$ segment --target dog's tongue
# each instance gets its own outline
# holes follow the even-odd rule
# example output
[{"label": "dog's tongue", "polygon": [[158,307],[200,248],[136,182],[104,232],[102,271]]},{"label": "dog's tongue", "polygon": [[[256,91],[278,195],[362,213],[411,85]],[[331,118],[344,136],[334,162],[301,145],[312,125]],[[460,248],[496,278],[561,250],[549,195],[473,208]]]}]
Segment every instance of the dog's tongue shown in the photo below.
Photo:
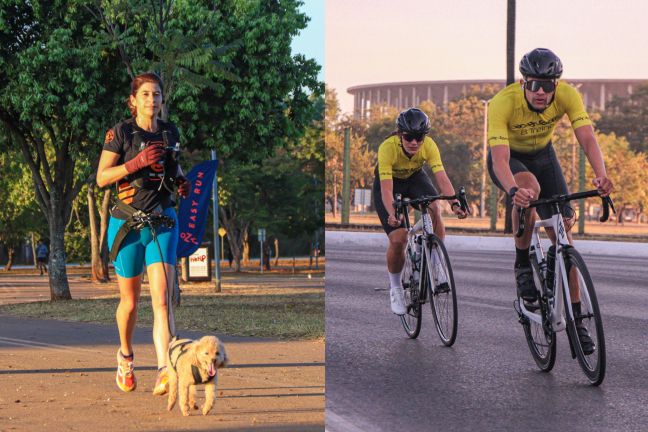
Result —
[{"label": "dog's tongue", "polygon": [[216,372],[216,370],[213,363],[210,363],[209,366],[208,373],[210,377],[213,376],[215,376]]}]

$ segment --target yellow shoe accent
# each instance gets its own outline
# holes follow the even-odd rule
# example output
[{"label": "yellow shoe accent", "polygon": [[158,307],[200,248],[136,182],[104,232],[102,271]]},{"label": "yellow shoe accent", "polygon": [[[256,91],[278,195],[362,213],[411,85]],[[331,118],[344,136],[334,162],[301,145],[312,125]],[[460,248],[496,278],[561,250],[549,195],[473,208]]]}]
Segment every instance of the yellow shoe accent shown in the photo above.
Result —
[{"label": "yellow shoe accent", "polygon": [[168,391],[168,374],[165,366],[163,369],[159,371],[157,377],[155,385],[153,390],[153,394],[158,396],[166,394]]}]

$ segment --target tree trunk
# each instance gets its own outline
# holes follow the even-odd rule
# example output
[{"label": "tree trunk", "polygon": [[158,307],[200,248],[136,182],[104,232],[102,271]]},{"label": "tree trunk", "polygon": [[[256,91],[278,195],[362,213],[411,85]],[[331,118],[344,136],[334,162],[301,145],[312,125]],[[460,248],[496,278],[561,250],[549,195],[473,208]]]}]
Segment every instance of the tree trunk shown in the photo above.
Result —
[{"label": "tree trunk", "polygon": [[50,255],[48,277],[49,277],[51,298],[52,301],[63,300],[68,300],[72,298],[70,292],[67,276],[64,238],[66,221],[65,213],[65,209],[60,207],[66,204],[56,196],[58,191],[51,191],[51,212],[49,216],[50,248]]},{"label": "tree trunk", "polygon": [[14,257],[14,247],[12,246],[6,245],[7,247],[7,252],[8,260],[5,266],[5,271],[9,271],[12,269]]},{"label": "tree trunk", "polygon": [[242,239],[242,250],[243,250],[242,254],[242,258],[244,263],[249,263],[249,242],[247,229],[243,232]]},{"label": "tree trunk", "polygon": [[32,256],[34,267],[34,268],[38,268],[38,264],[36,254],[36,241],[34,232],[30,232],[31,244]]},{"label": "tree trunk", "polygon": [[94,181],[93,181],[88,184],[87,193],[87,200],[89,219],[91,251],[91,280],[95,283],[103,283],[107,282],[104,276],[101,259],[99,235],[99,224],[96,207],[96,191]]},{"label": "tree trunk", "polygon": [[101,259],[101,266],[104,278],[106,281],[110,281],[109,266],[109,254],[107,238],[107,232],[109,220],[109,211],[111,200],[111,189],[107,188],[104,192],[102,205],[100,213],[100,230],[99,234]]},{"label": "tree trunk", "polygon": [[278,238],[276,238],[274,239],[274,243],[275,257],[274,266],[277,267],[279,262],[279,242]]},{"label": "tree trunk", "polygon": [[237,216],[236,211],[233,207],[225,205],[219,207],[220,220],[223,227],[225,228],[229,246],[232,254],[234,265],[234,271],[238,273],[241,271],[241,259],[247,259],[248,254],[245,250],[247,243],[249,227],[251,222],[239,219]]}]

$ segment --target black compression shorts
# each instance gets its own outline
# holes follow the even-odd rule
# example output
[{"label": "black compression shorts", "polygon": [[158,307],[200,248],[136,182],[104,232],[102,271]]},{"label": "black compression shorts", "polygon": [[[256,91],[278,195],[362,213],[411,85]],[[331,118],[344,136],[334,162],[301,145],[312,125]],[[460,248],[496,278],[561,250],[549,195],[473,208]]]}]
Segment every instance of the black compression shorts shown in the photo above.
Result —
[{"label": "black compression shorts", "polygon": [[[555,195],[564,194],[568,194],[568,188],[551,142],[547,147],[531,154],[521,153],[510,151],[509,167],[514,175],[520,172],[530,172],[536,177],[541,189],[539,198],[550,198]],[[488,153],[488,169],[490,177],[497,187],[508,194],[496,177],[493,168],[491,152]],[[542,219],[549,219],[553,214],[552,207],[548,205],[544,205],[537,208],[538,213]],[[568,203],[563,208],[563,217],[570,218],[574,216],[574,211]]]},{"label": "black compression shorts", "polygon": [[[400,194],[404,197],[415,199],[423,196],[432,195],[437,195],[437,192],[429,176],[423,170],[419,170],[408,178],[404,179],[393,178],[393,195]],[[377,212],[383,228],[388,235],[393,231],[400,228],[406,228],[403,221],[399,227],[390,226],[387,222],[388,218],[388,213],[382,202],[380,183],[378,175],[376,175],[373,187],[373,192],[374,206]]]}]

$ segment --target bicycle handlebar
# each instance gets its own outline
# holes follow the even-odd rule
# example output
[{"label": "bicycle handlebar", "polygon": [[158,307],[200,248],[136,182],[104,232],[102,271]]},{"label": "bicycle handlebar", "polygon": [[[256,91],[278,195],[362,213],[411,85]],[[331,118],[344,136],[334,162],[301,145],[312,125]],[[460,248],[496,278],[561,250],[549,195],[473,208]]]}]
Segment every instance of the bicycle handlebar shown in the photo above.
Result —
[{"label": "bicycle handlebar", "polygon": [[[551,198],[540,199],[535,201],[530,202],[528,208],[533,208],[542,205],[558,203],[561,206],[570,201],[575,200],[598,196],[602,199],[603,214],[599,219],[600,222],[606,222],[609,218],[609,211],[611,207],[613,214],[617,214],[610,196],[600,196],[598,190],[591,190],[589,191],[578,192],[571,194],[555,195]],[[518,208],[519,225],[516,233],[516,237],[521,237],[525,230],[525,208]]]},{"label": "bicycle handlebar", "polygon": [[426,207],[430,203],[437,200],[458,200],[460,208],[465,212],[469,214],[470,212],[467,201],[464,187],[460,187],[458,193],[450,196],[438,195],[431,195],[420,197],[415,199],[403,198],[401,194],[396,194],[393,204],[396,211],[396,218],[399,218],[401,214],[408,205]]}]

